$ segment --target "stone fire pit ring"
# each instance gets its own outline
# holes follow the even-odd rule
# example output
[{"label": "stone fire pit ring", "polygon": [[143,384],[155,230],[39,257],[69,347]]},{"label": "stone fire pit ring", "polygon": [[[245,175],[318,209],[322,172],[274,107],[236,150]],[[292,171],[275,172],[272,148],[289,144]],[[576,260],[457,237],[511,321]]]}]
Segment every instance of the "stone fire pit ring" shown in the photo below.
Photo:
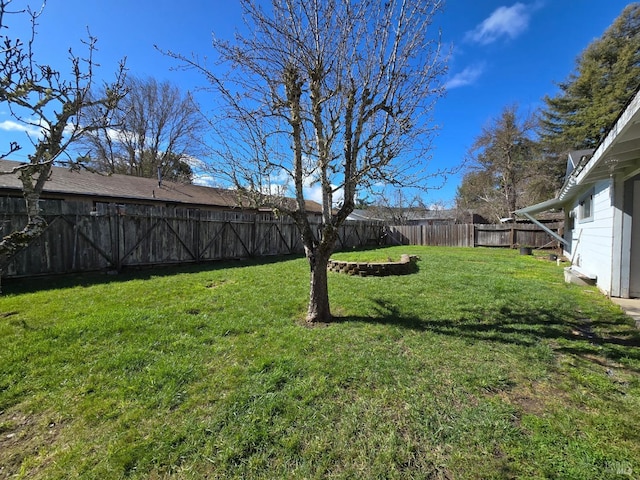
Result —
[{"label": "stone fire pit ring", "polygon": [[328,270],[334,272],[355,276],[379,276],[404,275],[413,273],[417,271],[417,262],[420,258],[415,255],[402,254],[399,262],[356,262],[330,259],[328,263]]}]

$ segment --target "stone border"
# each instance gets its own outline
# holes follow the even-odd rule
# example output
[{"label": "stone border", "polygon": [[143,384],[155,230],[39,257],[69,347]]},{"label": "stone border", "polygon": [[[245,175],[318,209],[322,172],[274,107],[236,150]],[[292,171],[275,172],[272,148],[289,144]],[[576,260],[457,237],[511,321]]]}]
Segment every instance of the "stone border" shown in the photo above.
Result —
[{"label": "stone border", "polygon": [[328,263],[328,270],[334,272],[360,276],[377,276],[404,275],[414,273],[417,269],[418,256],[403,254],[399,262],[353,262],[330,259]]}]

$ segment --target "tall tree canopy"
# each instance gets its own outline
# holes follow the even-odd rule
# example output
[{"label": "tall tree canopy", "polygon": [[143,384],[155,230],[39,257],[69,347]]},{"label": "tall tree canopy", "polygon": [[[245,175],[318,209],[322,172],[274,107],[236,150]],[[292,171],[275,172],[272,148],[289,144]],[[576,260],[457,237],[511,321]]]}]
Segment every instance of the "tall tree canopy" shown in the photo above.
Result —
[{"label": "tall tree canopy", "polygon": [[474,142],[468,153],[468,170],[458,188],[456,202],[460,210],[472,210],[494,221],[511,216],[516,209],[544,198],[550,193],[548,189],[550,172],[544,168],[538,152],[538,147],[534,136],[535,118],[532,114],[519,118],[517,106],[513,105],[504,108],[500,115],[483,128],[481,133]]},{"label": "tall tree canopy", "polygon": [[553,97],[544,97],[545,107],[542,112],[540,129],[541,139],[549,152],[561,155],[573,149],[595,148],[605,136],[626,104],[640,86],[640,3],[634,3],[627,6],[621,14],[599,39],[592,42],[578,58],[575,72],[571,74],[567,80],[559,84],[560,91]]},{"label": "tall tree canopy", "polygon": [[[433,126],[430,117],[435,100],[443,93],[439,79],[445,69],[438,33],[430,26],[441,5],[439,0],[412,2],[396,0],[273,0],[269,2],[241,0],[248,34],[238,34],[233,43],[215,39],[214,46],[219,58],[214,71],[195,58],[173,55],[206,75],[217,97],[224,101],[210,123],[216,136],[213,142],[218,165],[213,167],[214,173],[230,176],[237,186],[258,194],[260,200],[292,216],[299,228],[311,271],[310,301],[307,316],[307,322],[322,322],[331,320],[327,286],[327,262],[335,247],[339,227],[353,209],[357,192],[380,183],[402,184],[424,178],[417,172],[428,158]],[[318,184],[322,193],[322,223],[319,229],[310,223],[305,201],[305,187]],[[287,179],[295,196],[295,202],[285,202],[271,194],[275,179]]]},{"label": "tall tree canopy", "polygon": [[[159,175],[163,178],[190,183],[192,179],[192,170],[188,161],[202,152],[202,138],[205,124],[199,108],[190,94],[184,94],[174,85],[169,82],[159,82],[152,78],[127,77],[127,94],[115,113],[113,126],[92,131],[84,137],[84,145],[88,150],[87,155],[95,168],[104,172],[126,174],[135,176],[152,177]],[[100,116],[100,111],[96,109],[93,113]]]},{"label": "tall tree canopy", "polygon": [[[11,0],[0,0],[0,92],[0,104],[12,117],[14,121],[28,128],[36,128],[40,134],[29,138],[34,148],[32,153],[28,155],[28,161],[0,174],[18,175],[26,202],[27,224],[21,229],[4,236],[0,242],[0,275],[3,265],[9,257],[43,232],[47,225],[39,206],[39,200],[54,163],[64,163],[68,157],[69,146],[82,136],[96,129],[108,128],[112,120],[111,115],[126,92],[123,86],[125,64],[121,64],[114,81],[103,86],[101,95],[95,96],[90,95],[94,82],[96,39],[92,36],[85,43],[87,50],[81,58],[69,50],[70,60],[68,73],[37,58],[36,25],[44,10],[33,11],[23,2],[15,3]],[[31,24],[31,37],[24,41],[12,35],[11,21],[26,17]],[[18,142],[12,142],[0,157],[6,158],[23,147]],[[100,114],[89,115],[89,110]]]}]

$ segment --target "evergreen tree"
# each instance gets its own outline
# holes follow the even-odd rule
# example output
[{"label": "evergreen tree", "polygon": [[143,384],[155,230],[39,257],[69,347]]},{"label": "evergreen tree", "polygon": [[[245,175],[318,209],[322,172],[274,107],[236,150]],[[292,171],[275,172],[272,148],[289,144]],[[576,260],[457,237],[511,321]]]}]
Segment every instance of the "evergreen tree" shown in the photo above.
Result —
[{"label": "evergreen tree", "polygon": [[556,96],[544,98],[546,106],[541,115],[540,136],[546,150],[557,158],[560,163],[564,162],[566,152],[576,149],[595,148],[600,143],[640,84],[640,3],[633,3],[626,7],[621,14],[605,32],[601,38],[592,42],[578,58],[576,70],[567,80],[559,84],[560,91]]}]

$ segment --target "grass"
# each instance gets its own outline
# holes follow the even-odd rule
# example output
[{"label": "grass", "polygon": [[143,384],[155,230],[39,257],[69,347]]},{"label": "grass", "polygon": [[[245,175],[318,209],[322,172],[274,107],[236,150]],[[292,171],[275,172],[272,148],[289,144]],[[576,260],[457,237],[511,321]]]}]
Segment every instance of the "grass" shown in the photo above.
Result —
[{"label": "grass", "polygon": [[399,262],[401,259],[401,255],[404,253],[404,249],[372,248],[369,248],[360,250],[355,254],[352,252],[337,252],[332,255],[332,259],[347,261],[368,262],[372,263]]},{"label": "grass", "polygon": [[640,477],[640,334],[618,308],[592,288],[565,284],[556,263],[503,250],[420,247],[394,247],[375,251],[338,253],[335,258],[362,260],[417,253],[421,258],[418,273],[400,277],[364,278],[329,274],[332,308],[337,320],[326,328],[306,328],[302,325],[308,292],[308,267],[304,259],[280,259],[276,262],[235,262],[195,268],[157,270],[115,277],[97,276],[5,283],[0,312],[0,478],[58,479],[67,478],[291,478],[469,479],[510,478],[619,479]]}]

